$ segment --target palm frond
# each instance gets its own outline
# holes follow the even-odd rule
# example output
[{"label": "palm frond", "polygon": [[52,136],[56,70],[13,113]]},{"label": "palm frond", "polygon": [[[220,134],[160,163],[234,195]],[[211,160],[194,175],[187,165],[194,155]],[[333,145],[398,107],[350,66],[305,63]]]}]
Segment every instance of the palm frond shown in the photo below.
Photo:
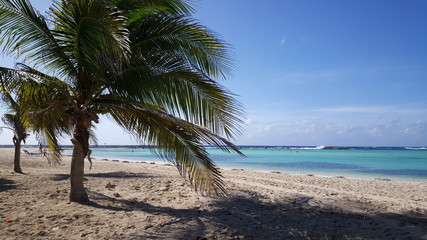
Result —
[{"label": "palm frond", "polygon": [[225,194],[225,190],[221,175],[218,169],[208,155],[202,144],[216,145],[227,151],[231,149],[241,154],[237,147],[227,140],[217,135],[206,129],[168,114],[154,106],[132,103],[112,99],[96,102],[96,107],[100,109],[108,107],[110,116],[121,126],[127,130],[136,137],[152,145],[157,146],[161,156],[167,160],[172,162],[177,166],[180,173],[189,179],[197,191],[204,193],[213,193],[219,195]]},{"label": "palm frond", "polygon": [[[15,113],[19,112],[19,108],[18,104],[13,98],[8,90],[2,91],[0,89],[0,93],[2,93],[2,99],[6,104],[11,112]],[[4,85],[5,85],[1,79],[1,76],[0,78],[0,82],[2,83],[4,89]]]},{"label": "palm frond", "polygon": [[151,13],[153,14],[157,14],[160,12],[167,12],[173,15],[188,15],[194,12],[194,9],[190,1],[174,0],[111,0],[117,7],[125,12],[128,19],[129,19],[129,23],[140,20],[142,18],[146,15]]},{"label": "palm frond", "polygon": [[243,122],[241,117],[244,113],[241,105],[233,95],[212,79],[219,76],[225,77],[232,70],[232,63],[229,57],[227,45],[214,34],[189,18],[180,16],[173,16],[165,14],[146,15],[139,21],[132,24],[130,37],[132,41],[132,65],[127,68],[122,75],[111,80],[111,92],[137,98],[138,100],[160,105],[171,114],[176,115],[194,123],[202,125],[219,134],[224,134],[230,138],[241,133]]},{"label": "palm frond", "polygon": [[95,74],[100,74],[99,68],[105,65],[111,69],[117,68],[117,63],[121,61],[126,61],[130,52],[129,45],[128,32],[125,26],[125,19],[118,9],[113,6],[107,5],[106,1],[84,0],[64,0],[58,2],[51,8],[54,27],[54,35],[68,56],[76,62],[76,67],[79,73],[74,80],[78,80],[80,85],[76,85],[76,88],[84,88],[89,89],[92,87],[90,81],[94,79]]},{"label": "palm frond", "polygon": [[12,126],[13,127],[15,122],[14,115],[12,114],[4,114],[2,117],[2,119],[3,123],[9,126]]},{"label": "palm frond", "polygon": [[72,93],[70,85],[54,77],[45,74],[23,64],[18,64],[19,69],[14,69],[0,68],[0,76],[3,76],[5,86],[12,87],[13,91],[19,98],[20,121],[25,128],[30,128],[44,136],[49,146],[54,160],[58,161],[60,156],[60,147],[57,139],[64,134],[71,134],[73,128],[69,123],[70,116],[66,113],[72,104]]},{"label": "palm frond", "polygon": [[[232,137],[240,133],[243,122],[240,117],[244,115],[241,104],[234,97],[234,95],[222,87],[216,82],[199,73],[183,67],[172,69],[166,69],[168,63],[164,62],[162,64],[156,63],[159,68],[147,67],[136,67],[127,69],[121,76],[111,80],[110,85],[111,91],[114,95],[131,98],[138,101],[160,105],[169,113],[185,119],[196,124],[206,127],[218,134],[226,134],[227,137]],[[173,62],[169,62],[172,67]]]},{"label": "palm frond", "polygon": [[13,131],[13,129],[9,127],[7,127],[1,126],[0,129],[0,135],[2,133],[3,129],[7,129]]},{"label": "palm frond", "polygon": [[52,131],[52,129],[45,128],[43,129],[39,129],[36,133],[36,137],[39,143],[39,144],[43,145],[47,144],[49,149],[49,153],[48,155],[44,155],[47,159],[50,165],[51,164],[60,163],[61,161],[62,154],[62,150],[59,143],[57,139],[58,135],[56,135],[55,131]]},{"label": "palm frond", "polygon": [[153,53],[156,55],[161,54],[165,56],[173,56],[182,60],[190,67],[205,73],[210,77],[216,78],[219,77],[226,78],[230,73],[233,68],[232,54],[229,51],[229,46],[217,36],[217,34],[202,26],[192,19],[187,17],[158,14],[156,15],[149,15],[134,23],[129,27],[132,29],[130,37],[132,44],[132,51],[136,54],[132,55],[137,58],[136,60],[150,58]]},{"label": "palm frond", "polygon": [[76,74],[73,62],[66,56],[50,30],[46,21],[45,17],[35,10],[28,0],[0,0],[0,43],[3,47],[2,52],[14,56],[18,58],[23,57],[24,61],[38,65],[49,71],[55,72],[61,76],[71,76]]},{"label": "palm frond", "polygon": [[0,0],[0,43],[3,52],[23,59],[23,63],[17,64],[16,69],[0,68],[1,91],[17,97],[24,127],[30,127],[39,134],[43,135],[56,159],[60,156],[58,139],[63,134],[73,134],[73,144],[80,144],[87,156],[89,139],[99,114],[107,114],[121,126],[142,141],[158,147],[160,155],[175,164],[182,175],[188,178],[196,190],[208,193],[225,194],[225,189],[221,174],[202,145],[206,144],[218,146],[224,150],[241,153],[229,139],[241,131],[243,109],[233,94],[218,83],[215,79],[228,77],[233,67],[229,46],[214,33],[191,18],[192,8],[188,1],[182,0],[56,0],[46,18],[34,9],[28,0]]}]

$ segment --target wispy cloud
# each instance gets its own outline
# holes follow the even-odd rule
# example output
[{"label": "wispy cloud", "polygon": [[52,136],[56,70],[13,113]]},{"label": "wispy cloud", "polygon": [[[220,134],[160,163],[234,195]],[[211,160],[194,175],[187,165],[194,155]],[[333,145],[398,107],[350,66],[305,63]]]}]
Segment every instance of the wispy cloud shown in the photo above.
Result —
[{"label": "wispy cloud", "polygon": [[280,46],[283,46],[286,42],[286,38],[282,38],[280,42]]},{"label": "wispy cloud", "polygon": [[301,119],[297,120],[285,120],[264,125],[255,120],[249,125],[244,135],[239,140],[238,144],[244,144],[255,143],[271,145],[326,145],[381,146],[412,146],[425,145],[427,133],[427,120],[411,121],[396,119],[383,119],[372,123],[364,122],[348,123],[336,121],[328,121],[324,119]]},{"label": "wispy cloud", "polygon": [[279,42],[280,46],[282,46],[286,44],[287,42],[287,35],[286,34],[282,34],[282,35]]},{"label": "wispy cloud", "polygon": [[394,106],[337,106],[339,107],[323,108],[316,109],[313,111],[318,112],[341,113],[374,113],[395,114],[427,114],[427,109],[423,108],[405,108]]},{"label": "wispy cloud", "polygon": [[319,112],[323,112],[342,113],[381,113],[388,112],[390,111],[390,107],[386,107],[382,106],[383,107],[373,106],[338,106],[340,107],[322,108],[316,109],[313,111]]}]

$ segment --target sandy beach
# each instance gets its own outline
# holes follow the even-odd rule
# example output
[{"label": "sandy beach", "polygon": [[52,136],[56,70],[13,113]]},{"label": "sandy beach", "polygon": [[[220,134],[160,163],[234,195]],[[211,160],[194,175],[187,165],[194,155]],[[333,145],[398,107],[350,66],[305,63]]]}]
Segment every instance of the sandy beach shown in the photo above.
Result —
[{"label": "sandy beach", "polygon": [[342,177],[321,177],[309,175],[293,175],[276,172],[255,172],[236,169],[222,171],[229,194],[227,198],[211,198],[198,195],[179,174],[174,166],[161,164],[117,162],[112,160],[94,159],[92,171],[86,163],[85,186],[92,202],[84,205],[68,202],[70,157],[64,157],[61,165],[51,166],[40,156],[22,155],[22,168],[25,174],[12,173],[13,149],[4,147],[0,151],[0,239],[427,239],[427,182],[403,182],[384,179],[350,179]]}]

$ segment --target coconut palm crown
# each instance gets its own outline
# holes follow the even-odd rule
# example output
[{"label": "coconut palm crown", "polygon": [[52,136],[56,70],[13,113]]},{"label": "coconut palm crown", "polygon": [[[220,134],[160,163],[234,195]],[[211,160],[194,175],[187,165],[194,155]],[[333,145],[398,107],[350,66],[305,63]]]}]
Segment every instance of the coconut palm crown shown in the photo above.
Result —
[{"label": "coconut palm crown", "polygon": [[232,150],[242,154],[230,140],[241,131],[243,110],[233,95],[214,79],[227,78],[232,67],[228,46],[215,34],[191,18],[192,7],[183,0],[64,0],[54,2],[45,16],[36,11],[28,0],[0,0],[0,41],[3,53],[22,60],[14,69],[0,68],[0,78],[22,101],[22,112],[25,124],[35,130],[44,132],[52,150],[58,147],[58,135],[71,134],[73,147],[70,178],[71,182],[70,200],[78,202],[89,201],[83,185],[84,161],[89,152],[89,139],[93,126],[98,123],[100,115],[106,115],[143,143],[155,146],[161,156],[175,164],[182,175],[188,178],[197,191],[204,193],[225,194],[221,173],[209,157],[204,145],[215,145],[227,151]]},{"label": "coconut palm crown", "polygon": [[5,113],[2,117],[2,120],[6,126],[0,127],[0,134],[3,129],[7,129],[13,131],[13,136],[12,140],[14,145],[14,172],[18,173],[22,173],[20,157],[21,155],[21,144],[26,141],[26,140],[29,135],[23,123],[18,102],[6,91],[3,90],[3,86],[0,89],[3,93],[2,96],[4,101],[9,109],[9,113]]}]

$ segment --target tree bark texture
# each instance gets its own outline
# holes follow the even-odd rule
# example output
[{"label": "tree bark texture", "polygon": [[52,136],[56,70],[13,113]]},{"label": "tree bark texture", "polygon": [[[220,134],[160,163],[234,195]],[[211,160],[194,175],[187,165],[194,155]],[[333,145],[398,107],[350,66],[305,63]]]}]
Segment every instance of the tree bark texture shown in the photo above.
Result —
[{"label": "tree bark texture", "polygon": [[83,127],[76,126],[74,133],[74,138],[71,140],[73,144],[73,150],[71,163],[70,182],[71,180],[70,202],[85,202],[89,201],[89,199],[83,184],[84,174],[84,158],[86,157],[87,151],[85,146],[89,136],[87,129]]},{"label": "tree bark texture", "polygon": [[20,164],[21,146],[21,140],[14,137],[13,141],[14,143],[15,150],[14,157],[14,172],[18,173],[22,173],[21,165]]}]

